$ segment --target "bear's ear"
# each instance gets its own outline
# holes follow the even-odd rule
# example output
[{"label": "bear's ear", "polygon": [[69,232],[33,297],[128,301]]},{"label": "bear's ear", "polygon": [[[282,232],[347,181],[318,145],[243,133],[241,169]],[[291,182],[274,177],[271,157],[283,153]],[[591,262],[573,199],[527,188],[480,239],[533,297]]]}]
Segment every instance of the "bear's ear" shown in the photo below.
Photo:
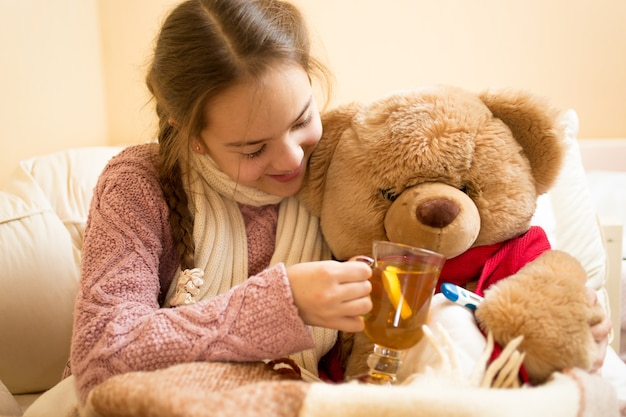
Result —
[{"label": "bear's ear", "polygon": [[486,91],[479,96],[495,117],[505,123],[511,131],[513,136],[522,147],[530,163],[538,196],[547,192],[555,181],[560,171],[564,156],[564,128],[559,122],[559,112],[540,97],[521,91],[508,90],[496,92]]},{"label": "bear's ear", "polygon": [[321,213],[326,180],[326,173],[329,165],[334,155],[334,152],[339,141],[345,130],[349,128],[355,115],[359,110],[359,105],[355,103],[351,103],[323,113],[321,117],[322,119],[323,133],[321,139],[310,158],[302,187],[297,196],[309,210],[314,215],[319,216]]}]

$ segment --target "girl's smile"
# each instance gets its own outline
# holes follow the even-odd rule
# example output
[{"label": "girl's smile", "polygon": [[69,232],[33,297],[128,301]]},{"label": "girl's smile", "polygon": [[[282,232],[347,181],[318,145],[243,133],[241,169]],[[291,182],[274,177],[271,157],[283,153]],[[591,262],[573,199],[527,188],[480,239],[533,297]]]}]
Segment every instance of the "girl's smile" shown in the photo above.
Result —
[{"label": "girl's smile", "polygon": [[279,182],[288,182],[299,176],[302,171],[302,164],[301,166],[294,170],[288,172],[284,174],[276,175],[269,174],[267,175],[271,177],[275,180]]}]

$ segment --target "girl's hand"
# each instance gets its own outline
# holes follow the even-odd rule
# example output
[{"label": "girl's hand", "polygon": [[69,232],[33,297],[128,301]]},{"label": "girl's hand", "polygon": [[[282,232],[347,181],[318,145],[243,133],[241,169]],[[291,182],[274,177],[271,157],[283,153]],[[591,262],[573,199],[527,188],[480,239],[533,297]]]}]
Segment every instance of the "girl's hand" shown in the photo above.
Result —
[{"label": "girl's hand", "polygon": [[[598,373],[603,364],[608,346],[609,335],[612,327],[612,324],[609,317],[605,315],[603,319],[599,322],[591,325],[590,329],[597,346],[596,354],[590,372],[593,373]],[[598,305],[597,293],[592,288],[587,288],[590,304],[594,306]]]},{"label": "girl's hand", "polygon": [[372,272],[370,267],[365,262],[351,261],[344,262],[332,261],[320,261],[297,264],[287,267],[287,274],[290,282],[295,304],[303,321],[309,325],[331,328],[347,332],[357,332],[363,330],[364,325],[362,316],[370,311],[372,307],[370,296],[371,285],[368,280]]}]

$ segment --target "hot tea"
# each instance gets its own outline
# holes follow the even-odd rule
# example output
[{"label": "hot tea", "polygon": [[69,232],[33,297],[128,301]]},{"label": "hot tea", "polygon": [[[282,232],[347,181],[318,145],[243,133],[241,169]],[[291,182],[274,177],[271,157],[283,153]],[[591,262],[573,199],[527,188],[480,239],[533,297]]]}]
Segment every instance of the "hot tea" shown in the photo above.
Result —
[{"label": "hot tea", "polygon": [[429,309],[430,303],[440,271],[440,265],[421,264],[418,268],[414,265],[408,266],[405,259],[378,259],[370,279],[372,286],[371,296],[373,308],[365,317],[365,335],[377,344],[391,349],[402,350],[412,347],[421,339],[422,335],[421,327],[424,323]]}]

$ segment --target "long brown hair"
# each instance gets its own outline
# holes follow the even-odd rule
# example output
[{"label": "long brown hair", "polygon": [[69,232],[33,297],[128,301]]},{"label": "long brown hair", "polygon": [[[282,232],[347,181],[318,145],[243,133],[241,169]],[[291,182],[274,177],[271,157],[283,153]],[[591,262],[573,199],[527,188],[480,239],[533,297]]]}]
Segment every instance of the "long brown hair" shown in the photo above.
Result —
[{"label": "long brown hair", "polygon": [[193,217],[188,205],[189,200],[183,186],[183,176],[188,172],[183,162],[190,151],[190,139],[198,137],[205,126],[205,109],[211,99],[244,77],[254,80],[260,78],[263,73],[281,64],[298,64],[313,78],[324,80],[323,88],[328,92],[330,88],[330,77],[325,67],[310,55],[310,43],[309,34],[301,13],[293,4],[277,0],[188,0],[175,7],[162,25],[146,80],[147,85],[154,98],[159,124],[158,136],[160,160],[159,173],[161,186],[170,211],[170,222],[182,269],[194,268]]}]

